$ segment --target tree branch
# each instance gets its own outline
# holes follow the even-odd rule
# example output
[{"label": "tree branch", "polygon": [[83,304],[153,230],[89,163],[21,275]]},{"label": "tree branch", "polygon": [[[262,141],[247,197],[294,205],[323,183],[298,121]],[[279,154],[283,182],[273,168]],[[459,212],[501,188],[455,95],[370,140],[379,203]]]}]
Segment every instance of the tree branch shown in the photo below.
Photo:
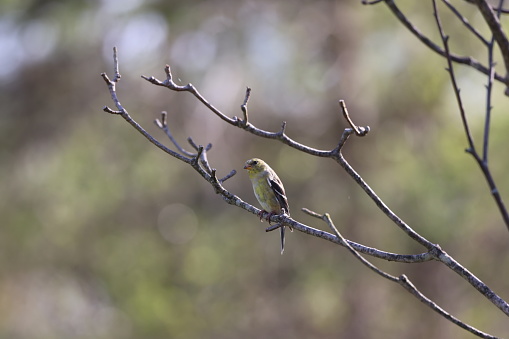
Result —
[{"label": "tree branch", "polygon": [[[331,157],[332,153],[337,153],[342,143],[335,149],[331,150],[320,150],[304,145],[293,140],[285,134],[286,122],[282,122],[282,129],[278,132],[269,132],[257,128],[248,121],[247,104],[251,93],[251,89],[247,87],[245,99],[241,107],[244,117],[243,121],[235,116],[232,119],[208,102],[191,83],[184,86],[178,86],[173,81],[170,66],[166,65],[165,70],[167,78],[165,81],[161,81],[152,76],[148,77],[143,75],[141,77],[146,80],[155,85],[165,87],[171,90],[179,92],[184,91],[191,93],[210,110],[224,121],[233,126],[238,127],[258,136],[270,139],[276,139],[293,148],[308,154],[320,157]],[[369,131],[369,127],[358,127],[359,136],[365,136]],[[343,142],[347,140],[341,139]]]},{"label": "tree branch", "polygon": [[[206,148],[195,144],[193,140],[189,136],[188,140],[191,145],[198,153],[193,153],[186,151],[181,147],[171,134],[168,128],[166,114],[162,113],[162,119],[155,122],[166,134],[184,156],[166,147],[144,130],[138,123],[134,121],[120,103],[115,88],[116,83],[120,77],[115,81],[110,81],[106,74],[102,73],[101,75],[107,84],[113,101],[115,102],[120,111],[114,111],[106,106],[103,110],[109,113],[121,115],[127,121],[140,133],[156,146],[165,152],[186,163],[192,167],[207,181],[211,184],[217,194],[221,195],[224,200],[229,204],[237,206],[258,216],[261,210],[245,202],[236,195],[231,193],[222,186],[222,182],[232,177],[237,172],[233,170],[227,175],[221,179],[217,179],[216,174],[216,170],[211,168],[206,157],[206,153],[210,149],[211,144]],[[385,260],[407,263],[415,263],[433,260],[433,256],[428,253],[424,253],[412,255],[404,255],[387,252],[349,241],[350,246],[362,253]],[[269,220],[291,226],[295,229],[306,234],[321,238],[336,244],[340,244],[340,240],[332,234],[314,228],[294,220],[287,216],[281,219],[281,216],[275,215]],[[342,146],[350,134],[354,133],[352,129],[345,129],[340,141],[340,145]],[[283,122],[280,132],[274,133],[281,136],[284,135],[285,125]],[[365,128],[361,127],[357,127],[361,133],[367,133]],[[201,96],[198,91],[194,89],[195,96]],[[339,148],[326,153],[339,152]],[[185,91],[191,90],[191,86],[183,86],[187,88]],[[243,105],[247,105],[248,93]],[[262,131],[266,135],[272,135],[272,133]],[[158,82],[153,76],[151,82]],[[202,98],[201,103],[209,102]],[[117,63],[118,59],[115,57],[113,62]],[[225,116],[217,110],[219,116]],[[118,69],[118,64],[115,64],[115,69]],[[207,107],[213,107],[212,105],[206,104]],[[290,142],[298,144],[288,138]],[[115,54],[116,57],[116,48],[114,48]],[[169,73],[169,66],[166,67]],[[247,92],[251,92],[249,88]]]},{"label": "tree branch", "polygon": [[[408,20],[404,14],[402,13],[393,0],[383,0],[388,7],[400,22],[425,45],[435,52],[444,57],[446,57],[446,51],[443,49],[426,36]],[[482,64],[471,56],[461,56],[450,53],[450,57],[452,61],[461,64],[467,65],[475,69],[484,74],[489,75],[489,67]],[[509,86],[509,76],[503,76],[496,73],[494,75],[494,79]],[[478,2],[483,0],[474,0]]]},{"label": "tree branch", "polygon": [[498,15],[496,14],[486,0],[472,0],[476,4],[490,29],[492,33],[494,38],[498,45],[503,58],[506,71],[506,79],[509,75],[507,72],[509,71],[509,41],[505,33],[502,28],[499,18],[500,13],[503,2],[499,5]]},{"label": "tree branch", "polygon": [[[489,138],[490,132],[491,114],[492,108],[491,104],[493,83],[494,75],[495,71],[494,54],[494,49],[495,35],[493,35],[491,40],[487,46],[488,54],[488,62],[490,70],[488,77],[486,100],[486,107],[485,126],[483,140],[483,163],[488,164],[488,160]],[[502,8],[505,0],[499,0],[499,4],[496,17],[499,18],[501,13]]]},{"label": "tree branch", "polygon": [[447,0],[442,0],[442,1],[457,17],[464,25],[467,29],[473,33],[483,44],[487,46],[490,42],[485,38],[483,37],[481,33],[477,31],[461,13]]},{"label": "tree branch", "polygon": [[[480,157],[476,149],[470,130],[462,101],[453,66],[448,43],[448,37],[444,33],[436,5],[436,1],[433,0],[433,8],[435,20],[443,43],[446,54],[446,58],[448,66],[447,70],[449,74],[460,112],[460,114],[469,145],[466,151],[472,155],[480,168],[488,184],[490,191],[501,214],[503,220],[509,231],[509,214],[500,194],[489,168],[487,160],[487,149],[489,134],[489,129],[491,105],[491,89],[492,77],[494,73],[493,67],[491,66],[490,76],[488,82],[488,93],[486,118],[484,140],[484,153],[483,158]],[[490,58],[490,66],[494,65]]]},{"label": "tree branch", "polygon": [[[153,77],[141,76],[146,80],[158,86],[163,86],[175,91],[187,91],[193,95],[223,121],[261,137],[278,140],[288,146],[314,156],[330,158],[336,161],[370,197],[383,213],[411,238],[426,248],[428,252],[414,255],[404,255],[381,251],[344,239],[336,230],[334,234],[322,231],[301,223],[285,215],[274,215],[269,220],[278,224],[272,228],[288,225],[299,231],[346,247],[352,252],[358,252],[385,260],[409,263],[414,263],[432,260],[436,260],[442,263],[462,277],[507,315],[509,315],[509,304],[492,291],[480,280],[451,257],[436,244],[434,244],[416,232],[392,211],[376,194],[346,160],[341,152],[349,137],[354,134],[360,137],[367,135],[370,129],[365,127],[356,126],[350,117],[344,101],[339,101],[343,116],[350,126],[344,130],[336,147],[331,150],[319,150],[299,143],[288,137],[285,132],[286,122],[282,123],[280,131],[276,132],[269,132],[256,127],[248,121],[248,115],[247,104],[252,91],[247,87],[245,99],[241,107],[244,117],[243,121],[236,117],[230,118],[212,105],[203,97],[193,85],[179,86],[173,82],[170,67],[166,66],[165,71],[168,78],[164,81],[160,81]],[[165,147],[150,135],[133,120],[119,102],[115,88],[116,81],[110,81],[104,72],[103,78],[107,84],[118,111],[114,111],[106,107],[103,109],[108,113],[120,115],[151,142],[167,153],[188,164],[198,172],[228,204],[234,205],[259,216],[260,210],[244,201],[224,188],[221,180],[225,180],[233,175],[233,171],[220,180],[216,177],[216,170],[210,167],[206,155],[211,146],[204,147],[197,145],[189,138],[191,144],[198,152],[194,155],[182,155]],[[426,304],[447,319],[455,323],[456,319],[437,306],[419,292],[408,280],[403,274],[398,278],[389,275],[384,272],[378,272],[373,265],[367,265],[373,270],[387,278],[400,284]],[[477,335],[488,338],[493,337],[476,330],[472,327],[466,325],[462,327]],[[449,53],[446,53],[450,64],[452,59]],[[164,127],[165,123],[160,121],[157,126]],[[116,52],[113,62],[117,63]],[[332,225],[330,217],[325,218]],[[182,152],[177,143],[173,144]],[[366,264],[365,260],[358,259]],[[465,117],[465,125],[468,130]]]},{"label": "tree branch", "polygon": [[409,279],[403,274],[397,277],[387,273],[380,269],[363,257],[352,248],[340,233],[334,224],[329,214],[319,214],[304,208],[303,211],[312,216],[320,219],[327,223],[329,227],[333,230],[334,234],[340,239],[343,246],[347,248],[352,255],[358,259],[361,263],[380,276],[390,281],[397,283],[404,288],[421,302],[440,315],[458,326],[482,338],[497,338],[479,330],[461,321],[447,312],[417,289]]},{"label": "tree branch", "polygon": [[[314,156],[330,158],[337,162],[357,183],[375,203],[380,210],[402,230],[410,237],[426,248],[431,256],[436,260],[440,261],[452,270],[462,277],[506,314],[509,315],[509,304],[493,292],[481,281],[452,258],[437,245],[431,242],[416,232],[392,211],[376,194],[362,178],[349,164],[343,156],[341,151],[349,137],[355,133],[355,128],[346,128],[343,133],[336,148],[329,151],[319,150],[306,146],[295,141],[288,137],[284,132],[286,124],[283,122],[280,132],[273,133],[256,128],[255,126],[248,122],[244,122],[236,117],[232,119],[228,118],[225,114],[215,108],[210,110],[226,121],[255,135],[270,139],[275,139],[293,148]],[[301,224],[288,217],[282,220],[277,216],[273,216],[270,221],[277,222],[282,222],[304,233],[319,237],[340,244],[340,241],[335,237],[332,239],[328,237],[329,233],[317,230],[306,225]],[[175,91],[190,91],[203,103],[209,108],[214,106],[209,104],[207,100],[201,96],[194,86],[187,85],[181,86]],[[173,90],[173,85],[165,85],[160,81],[152,77],[141,76],[152,83],[159,84]],[[357,127],[359,131],[359,136],[366,136],[369,131],[369,127]],[[355,126],[349,116],[346,107],[342,111],[343,115],[351,126]],[[244,100],[244,106],[247,105],[247,100]],[[166,66],[166,70],[169,70],[169,66]],[[256,208],[256,214],[260,212]],[[399,259],[397,256],[393,259]]]}]

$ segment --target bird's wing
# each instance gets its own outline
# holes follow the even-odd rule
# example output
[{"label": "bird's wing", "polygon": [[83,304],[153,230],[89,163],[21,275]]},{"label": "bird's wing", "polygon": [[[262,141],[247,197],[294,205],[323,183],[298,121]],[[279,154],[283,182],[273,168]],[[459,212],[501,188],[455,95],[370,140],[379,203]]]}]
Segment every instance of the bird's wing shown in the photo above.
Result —
[{"label": "bird's wing", "polygon": [[285,213],[290,214],[288,201],[287,199],[284,188],[280,181],[278,180],[270,179],[269,177],[268,181],[271,188],[274,192],[277,199],[282,209],[284,209]]}]

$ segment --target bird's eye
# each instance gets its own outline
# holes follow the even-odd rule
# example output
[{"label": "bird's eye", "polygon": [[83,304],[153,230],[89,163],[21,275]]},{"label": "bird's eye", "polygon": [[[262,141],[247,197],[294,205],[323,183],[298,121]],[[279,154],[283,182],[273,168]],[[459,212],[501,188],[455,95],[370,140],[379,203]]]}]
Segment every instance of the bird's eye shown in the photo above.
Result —
[{"label": "bird's eye", "polygon": [[253,165],[257,165],[258,164],[258,160],[257,162],[256,160],[252,162]]}]

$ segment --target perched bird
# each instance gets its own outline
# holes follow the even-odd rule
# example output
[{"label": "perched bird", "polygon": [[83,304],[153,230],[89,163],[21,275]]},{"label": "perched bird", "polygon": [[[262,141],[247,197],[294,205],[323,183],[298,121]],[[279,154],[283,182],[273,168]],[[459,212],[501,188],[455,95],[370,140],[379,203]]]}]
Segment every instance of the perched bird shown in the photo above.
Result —
[{"label": "perched bird", "polygon": [[[289,207],[283,184],[275,172],[261,159],[254,158],[247,161],[244,167],[248,172],[249,177],[252,183],[254,192],[257,199],[263,209],[260,213],[260,221],[262,218],[264,213],[268,213],[267,219],[270,223],[270,217],[276,214],[290,214]],[[281,241],[281,254],[283,254],[285,241],[285,226],[280,227]],[[294,230],[290,227],[289,227],[292,232]]]}]

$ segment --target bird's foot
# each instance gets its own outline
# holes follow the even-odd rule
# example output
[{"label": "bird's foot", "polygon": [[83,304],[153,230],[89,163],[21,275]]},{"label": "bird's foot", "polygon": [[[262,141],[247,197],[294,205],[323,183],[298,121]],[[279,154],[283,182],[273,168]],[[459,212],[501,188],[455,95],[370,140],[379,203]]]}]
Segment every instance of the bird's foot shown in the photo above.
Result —
[{"label": "bird's foot", "polygon": [[279,214],[275,212],[270,212],[266,217],[267,222],[268,220],[269,225],[271,225],[271,220],[269,219],[273,216]]},{"label": "bird's foot", "polygon": [[258,214],[258,218],[259,217],[261,222],[263,222],[263,218],[264,219],[269,222],[269,226],[271,223],[271,222],[270,218],[273,216],[279,214],[275,212],[269,212],[265,210],[261,210]]},{"label": "bird's foot", "polygon": [[260,222],[264,222],[263,221],[264,214],[270,213],[264,210],[261,210],[258,214],[259,219],[260,217]]}]

